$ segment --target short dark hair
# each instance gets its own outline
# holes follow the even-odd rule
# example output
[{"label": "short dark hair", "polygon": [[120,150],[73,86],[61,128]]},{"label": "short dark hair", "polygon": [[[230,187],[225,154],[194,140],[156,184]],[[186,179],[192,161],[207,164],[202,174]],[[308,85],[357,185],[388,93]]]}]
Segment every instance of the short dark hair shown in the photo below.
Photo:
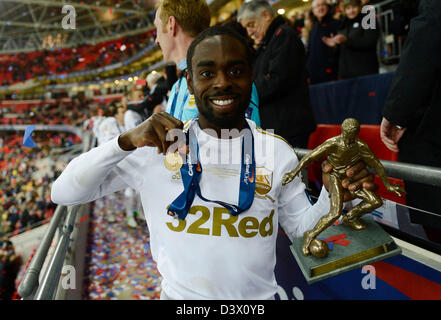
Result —
[{"label": "short dark hair", "polygon": [[351,6],[356,6],[361,8],[363,6],[361,0],[344,0],[343,5],[344,9],[346,9],[346,7]]},{"label": "short dark hair", "polygon": [[227,35],[232,37],[240,41],[243,45],[246,51],[247,56],[250,67],[253,65],[253,54],[251,49],[245,38],[243,37],[237,32],[231,28],[223,26],[215,26],[206,29],[199,34],[194,40],[191,44],[187,52],[187,72],[192,73],[192,60],[196,46],[205,39],[219,35]]}]

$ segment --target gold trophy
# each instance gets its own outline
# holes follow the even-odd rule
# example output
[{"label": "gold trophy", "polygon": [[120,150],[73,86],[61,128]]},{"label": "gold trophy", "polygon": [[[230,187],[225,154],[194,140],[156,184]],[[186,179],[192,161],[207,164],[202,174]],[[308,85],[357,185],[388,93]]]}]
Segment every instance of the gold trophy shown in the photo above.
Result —
[{"label": "gold trophy", "polygon": [[[356,191],[350,191],[353,197],[363,200],[343,215],[343,202],[344,189],[341,182],[346,178],[346,171],[360,161],[375,170],[389,192],[393,192],[400,196],[405,192],[401,186],[391,184],[388,180],[383,166],[373,153],[365,142],[357,137],[360,130],[360,124],[356,119],[348,118],[342,124],[342,134],[329,139],[302,158],[297,167],[292,171],[284,175],[282,182],[283,186],[292,181],[299,172],[314,161],[319,161],[324,158],[334,167],[329,176],[330,212],[320,219],[313,229],[304,233],[301,249],[301,253],[306,257],[312,254],[313,265],[321,263],[316,259],[324,259],[327,255],[329,249],[325,240],[315,238],[326,229],[333,225],[342,215],[342,225],[351,229],[351,233],[357,238],[355,233],[366,229],[367,224],[372,225],[376,232],[382,232],[386,242],[381,244],[382,249],[377,247],[365,249],[370,246],[367,239],[353,246],[356,251],[353,255],[337,257],[337,261],[329,261],[328,266],[320,269],[322,274],[328,272],[332,275],[332,271],[353,265],[351,269],[361,265],[363,258],[370,259],[380,255],[389,253],[396,248],[394,255],[400,253],[393,241],[376,223],[367,219],[361,219],[362,215],[369,213],[382,206],[383,201],[375,192],[361,188]],[[298,251],[291,248],[297,260],[300,255]],[[311,277],[313,270],[306,271],[301,269]],[[376,252],[364,252],[372,249]],[[305,263],[305,258],[300,259]],[[315,272],[316,276],[320,275]],[[311,263],[307,263],[310,267]]]}]

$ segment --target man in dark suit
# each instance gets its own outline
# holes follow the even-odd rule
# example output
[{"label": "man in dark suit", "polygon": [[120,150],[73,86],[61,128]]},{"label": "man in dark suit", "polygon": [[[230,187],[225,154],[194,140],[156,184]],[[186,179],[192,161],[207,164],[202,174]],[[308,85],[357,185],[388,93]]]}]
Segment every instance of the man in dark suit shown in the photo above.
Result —
[{"label": "man in dark suit", "polygon": [[295,30],[287,24],[282,16],[276,16],[271,6],[264,0],[255,0],[244,4],[238,12],[238,20],[247,31],[248,35],[252,38],[257,46],[257,55],[254,67],[254,80],[259,97],[259,110],[262,128],[267,129],[274,129],[275,133],[283,137],[294,147],[306,148],[310,133],[314,131],[316,127],[309,96],[309,89],[306,78],[306,60],[305,49]]},{"label": "man in dark suit", "polygon": [[[441,167],[441,38],[441,0],[422,0],[419,8],[420,12],[418,16],[412,20],[409,33],[402,53],[401,60],[393,80],[383,112],[383,119],[381,125],[381,137],[386,146],[393,151],[399,151],[399,161],[436,167]],[[441,188],[412,182],[405,181],[407,193],[407,205],[441,215],[441,203],[439,199],[441,192]],[[429,239],[441,243],[441,216],[411,210],[411,222],[423,224]]]}]

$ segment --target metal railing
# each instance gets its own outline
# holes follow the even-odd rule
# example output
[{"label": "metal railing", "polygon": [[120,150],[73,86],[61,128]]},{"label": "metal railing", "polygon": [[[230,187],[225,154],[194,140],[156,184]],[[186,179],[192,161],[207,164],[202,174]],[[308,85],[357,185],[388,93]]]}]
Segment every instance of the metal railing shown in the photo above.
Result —
[{"label": "metal railing", "polygon": [[34,298],[36,300],[52,300],[56,292],[61,274],[62,268],[69,244],[70,236],[74,228],[75,219],[80,206],[68,207],[68,212],[65,223],[63,227],[61,232],[61,236],[54,253],[48,266],[47,270],[37,291]]},{"label": "metal railing", "polygon": [[60,223],[64,216],[66,211],[66,207],[62,206],[57,206],[55,211],[50,222],[48,229],[41,242],[32,260],[30,265],[27,270],[24,276],[22,281],[19,286],[18,291],[19,295],[24,299],[32,299],[38,288],[39,284],[39,276],[42,268],[47,256],[50,247],[55,234]]},{"label": "metal railing", "polygon": [[[18,294],[25,300],[53,300],[58,288],[62,269],[69,249],[71,244],[71,236],[78,216],[78,212],[83,210],[83,205],[69,206],[69,207],[58,205],[50,221],[49,227],[42,240],[18,288]],[[95,141],[90,134],[83,134],[83,152],[90,150],[94,145]],[[55,249],[53,253],[49,255],[50,248],[54,241]],[[40,284],[40,274],[44,273]],[[56,234],[59,236],[55,239]]]},{"label": "metal railing", "polygon": [[[434,186],[441,187],[441,168],[412,164],[390,161],[384,160],[380,160],[385,169],[386,173],[388,177],[396,178],[405,180],[429,185]],[[311,151],[307,149],[295,148],[295,150],[299,158],[303,157]]]}]

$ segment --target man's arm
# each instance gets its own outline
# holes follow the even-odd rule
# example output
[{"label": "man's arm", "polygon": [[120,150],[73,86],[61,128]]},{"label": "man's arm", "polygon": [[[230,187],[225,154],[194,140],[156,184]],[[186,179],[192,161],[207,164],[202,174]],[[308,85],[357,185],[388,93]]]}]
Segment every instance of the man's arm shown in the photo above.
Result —
[{"label": "man's arm", "polygon": [[72,160],[53,184],[51,192],[51,198],[54,203],[65,205],[73,205],[90,202],[107,195],[123,189],[134,182],[128,177],[124,177],[124,171],[116,168],[117,165],[128,156],[131,152],[125,151],[120,148],[117,141],[117,137],[102,145],[87,152]]},{"label": "man's arm", "polygon": [[167,141],[167,135],[170,130],[177,129],[181,130],[183,126],[182,122],[165,113],[159,113],[154,115],[135,128],[110,141],[79,156],[70,163],[52,186],[51,197],[54,203],[69,205],[89,202],[108,194],[124,189],[128,186],[139,190],[142,179],[139,179],[139,170],[144,170],[139,166],[149,160],[144,158],[127,157],[134,149],[146,146],[157,147],[159,152],[166,153],[168,148],[173,141]]}]

